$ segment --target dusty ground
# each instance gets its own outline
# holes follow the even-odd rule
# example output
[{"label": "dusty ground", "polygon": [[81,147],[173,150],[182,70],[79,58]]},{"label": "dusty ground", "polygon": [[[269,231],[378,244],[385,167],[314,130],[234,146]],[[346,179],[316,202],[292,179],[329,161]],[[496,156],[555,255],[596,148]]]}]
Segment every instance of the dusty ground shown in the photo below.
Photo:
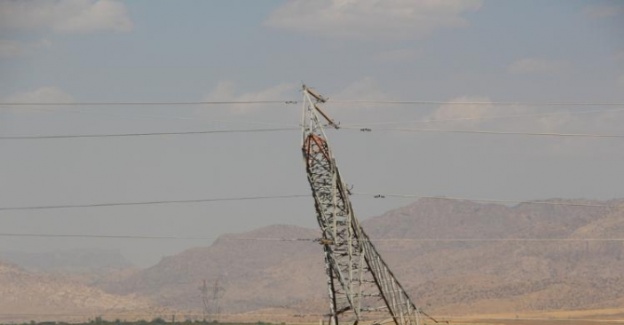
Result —
[{"label": "dusty ground", "polygon": [[[612,309],[589,310],[575,311],[558,311],[534,313],[514,313],[484,314],[465,316],[450,316],[436,315],[437,319],[443,324],[466,325],[565,325],[624,324],[624,308]],[[320,325],[321,315],[294,315],[291,310],[274,308],[254,312],[241,314],[224,314],[219,316],[219,323],[239,322],[252,324],[262,322],[277,324],[304,325]],[[121,319],[131,321],[142,320],[150,320],[157,317],[162,318],[169,322],[173,319],[180,321],[187,319],[194,320],[201,320],[203,316],[195,311],[180,312],[164,311],[156,312],[152,311],[144,313],[105,313],[98,315],[103,319],[108,320]],[[41,317],[29,317],[25,314],[21,317],[0,319],[0,324],[12,324],[26,322],[30,320],[43,321],[64,321],[69,323],[86,322],[96,317],[92,315],[75,315],[52,314]],[[425,324],[435,324],[431,321],[427,320]]]},{"label": "dusty ground", "polygon": [[624,324],[624,308],[618,309],[585,310],[581,311],[558,311],[538,313],[514,314],[498,314],[478,315],[462,317],[454,317],[444,318],[444,320],[449,320],[451,324],[464,324],[475,325],[479,324],[488,325],[572,325],[613,324]]}]

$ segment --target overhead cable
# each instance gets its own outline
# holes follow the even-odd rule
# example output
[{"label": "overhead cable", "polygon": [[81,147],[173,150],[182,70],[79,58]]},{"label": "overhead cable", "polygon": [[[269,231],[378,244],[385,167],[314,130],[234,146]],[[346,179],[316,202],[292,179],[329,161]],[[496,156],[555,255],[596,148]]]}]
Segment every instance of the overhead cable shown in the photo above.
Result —
[{"label": "overhead cable", "polygon": [[93,234],[55,234],[33,233],[0,233],[0,237],[25,237],[48,238],[89,238],[112,239],[169,239],[192,240],[213,240],[217,238],[205,237],[196,237],[174,236],[166,236],[144,235],[115,235]]},{"label": "overhead cable", "polygon": [[[459,238],[456,237],[452,238],[370,238],[370,242],[585,242],[589,241],[604,242],[610,242],[615,241],[620,242],[624,242],[624,238]],[[319,242],[319,238],[252,238],[243,238],[224,238],[224,240],[239,240],[262,241],[285,241],[289,242],[298,241],[306,241]]]},{"label": "overhead cable", "polygon": [[307,194],[294,194],[290,195],[255,196],[240,197],[218,198],[195,199],[177,200],[162,200],[152,201],[130,202],[112,202],[102,203],[80,204],[50,205],[30,206],[0,207],[0,211],[36,210],[51,209],[85,208],[102,207],[129,206],[149,205],[172,204],[181,204],[196,203],[215,202],[242,201],[280,199],[285,199],[309,197]]},{"label": "overhead cable", "polygon": [[531,117],[563,116],[574,115],[581,115],[590,114],[605,113],[624,112],[624,109],[611,109],[607,110],[589,110],[570,112],[561,111],[561,112],[544,113],[524,114],[500,115],[480,116],[470,117],[430,119],[410,120],[385,121],[381,122],[369,122],[351,123],[347,125],[342,125],[342,127],[356,127],[380,125],[389,125],[413,123],[426,123],[447,122],[468,121],[492,119],[522,118]]},{"label": "overhead cable", "polygon": [[[147,235],[121,235],[99,234],[62,234],[40,233],[0,233],[0,237],[15,237],[19,238],[23,237],[27,238],[31,237],[40,238],[85,238],[108,239],[137,239],[160,240],[214,240],[219,238],[220,240],[272,242],[319,242],[319,238],[292,238],[270,237],[207,237],[185,236],[169,236]],[[375,242],[624,242],[624,238],[371,238],[370,241]]]},{"label": "overhead cable", "polygon": [[416,198],[423,199],[448,200],[455,201],[467,201],[502,204],[529,204],[542,205],[565,206],[583,207],[602,208],[616,208],[621,207],[617,205],[582,203],[563,202],[551,201],[523,200],[486,199],[459,197],[435,196],[430,196],[414,194],[377,193],[372,193],[352,192],[353,195],[361,195],[370,196],[379,199],[390,197],[393,198],[407,198],[412,199]]},{"label": "overhead cable", "polygon": [[0,102],[0,106],[162,106],[185,105],[195,106],[200,105],[239,105],[262,104],[297,104],[297,101],[287,100],[255,100],[253,101],[171,101],[157,102],[153,101],[145,102],[124,102],[120,101],[104,102]]},{"label": "overhead cable", "polygon": [[331,104],[382,104],[405,105],[458,105],[456,106],[465,105],[476,105],[483,106],[481,105],[494,106],[538,106],[624,106],[624,103],[614,102],[533,102],[529,101],[525,102],[500,101],[496,102],[484,101],[428,101],[408,100],[404,101],[398,100],[330,100],[326,101]]},{"label": "overhead cable", "polygon": [[[335,100],[329,99],[326,103],[335,104],[379,104],[402,105],[476,105],[499,106],[601,106],[624,106],[624,103],[616,102],[546,102],[524,101],[443,101],[417,100],[357,100],[341,99]],[[126,101],[78,102],[0,102],[0,106],[162,106],[185,105],[197,106],[198,105],[238,105],[261,104],[299,104],[298,100],[283,99],[278,100],[230,101]]]},{"label": "overhead cable", "polygon": [[275,132],[296,130],[300,130],[300,128],[288,127],[290,128],[285,127],[281,128],[273,128],[251,129],[236,129],[214,130],[187,131],[175,132],[157,132],[135,133],[103,134],[75,134],[53,135],[16,135],[0,136],[0,140],[18,140],[41,139],[59,139],[82,138],[98,138],[121,137],[133,137],[156,136],[185,135],[217,134],[224,133],[252,133]]},{"label": "overhead cable", "polygon": [[524,132],[506,131],[484,130],[468,130],[446,129],[436,129],[414,128],[384,128],[374,129],[351,127],[343,127],[346,129],[359,129],[362,131],[388,131],[411,132],[436,133],[449,133],[472,134],[495,135],[517,135],[536,136],[559,137],[571,137],[594,138],[624,138],[624,135],[614,134],[598,134],[576,133],[567,133],[545,132]]},{"label": "overhead cable", "polygon": [[[191,131],[169,132],[122,133],[114,134],[72,134],[50,135],[8,135],[0,136],[0,140],[24,140],[47,139],[97,138],[132,137],[161,136],[184,135],[218,134],[233,133],[253,133],[274,132],[291,131],[300,130],[300,128],[292,127],[283,127],[281,128],[243,129],[217,130],[205,130]],[[394,128],[381,128],[377,129],[363,128],[351,126],[340,127],[349,130],[370,131],[377,131],[418,132],[445,133],[475,134],[494,135],[516,135],[535,136],[558,137],[593,138],[624,138],[624,135],[608,134],[568,133],[542,132],[521,132],[505,131],[483,130],[467,130],[445,129]]]},{"label": "overhead cable", "polygon": [[[212,202],[261,200],[278,199],[288,199],[309,197],[309,194],[292,194],[290,195],[257,196],[218,198],[193,199],[183,200],[165,200],[151,201],[129,202],[113,202],[101,203],[79,204],[53,205],[26,206],[8,207],[0,207],[0,211],[38,210],[51,209],[84,208],[103,207],[126,206],[152,205],[165,204],[182,204]],[[351,195],[366,196],[377,199],[381,199],[389,197],[400,198],[418,198],[459,201],[470,201],[491,203],[504,204],[508,204],[512,203],[519,204],[531,204],[561,206],[604,208],[617,208],[621,207],[617,205],[599,204],[590,204],[566,202],[546,201],[510,200],[488,199],[480,199],[460,197],[426,196],[422,195],[410,194],[372,193],[352,192]]]}]

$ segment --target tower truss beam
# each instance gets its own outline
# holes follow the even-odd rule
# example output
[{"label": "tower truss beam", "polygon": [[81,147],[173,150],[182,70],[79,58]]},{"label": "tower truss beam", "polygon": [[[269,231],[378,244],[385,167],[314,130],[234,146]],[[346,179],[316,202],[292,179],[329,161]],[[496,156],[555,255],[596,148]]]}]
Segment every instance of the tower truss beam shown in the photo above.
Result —
[{"label": "tower truss beam", "polygon": [[355,216],[349,197],[349,191],[341,177],[325,133],[324,124],[336,128],[340,127],[318,106],[328,100],[304,85],[303,90],[302,135],[302,150],[308,179],[314,200],[318,224],[321,230],[320,242],[323,246],[330,304],[330,321],[334,325],[344,322],[355,324],[374,324],[393,323],[397,325],[421,325],[421,314],[428,317],[417,308],[380,255]]}]

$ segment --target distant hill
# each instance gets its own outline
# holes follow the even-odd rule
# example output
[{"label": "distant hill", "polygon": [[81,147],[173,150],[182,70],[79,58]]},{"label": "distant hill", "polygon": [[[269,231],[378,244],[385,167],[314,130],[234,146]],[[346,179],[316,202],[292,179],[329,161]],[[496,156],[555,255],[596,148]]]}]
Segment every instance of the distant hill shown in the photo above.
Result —
[{"label": "distant hill", "polygon": [[102,287],[111,292],[123,294],[136,293],[150,297],[159,304],[176,308],[197,309],[202,307],[201,294],[199,288],[205,279],[210,287],[217,279],[224,290],[220,304],[226,312],[241,312],[264,308],[290,305],[294,302],[309,300],[311,292],[317,298],[324,290],[320,284],[324,285],[323,260],[319,244],[310,242],[298,241],[253,240],[275,238],[317,238],[317,231],[294,226],[277,225],[263,228],[243,234],[221,236],[209,247],[193,248],[174,256],[164,258],[161,262],[118,283],[110,283]]},{"label": "distant hill", "polygon": [[106,313],[110,315],[120,315],[142,313],[151,313],[159,310],[151,305],[149,299],[132,295],[122,296],[104,292],[100,289],[87,286],[64,277],[27,271],[15,265],[6,263],[0,263],[0,322],[5,323],[33,320],[59,320],[82,321],[89,317]]},{"label": "distant hill", "polygon": [[[576,240],[581,239],[624,238],[624,199],[605,202],[582,200],[553,200],[549,202],[575,205],[522,204],[512,207],[502,205],[435,199],[421,199],[414,203],[363,222],[363,226],[399,279],[417,303],[432,312],[454,314],[618,307],[624,305],[624,246],[623,241]],[[160,306],[199,310],[202,306],[199,287],[204,279],[211,283],[217,279],[224,290],[220,295],[220,306],[224,312],[243,312],[281,308],[296,313],[325,313],[327,308],[325,278],[320,244],[309,241],[288,241],[266,240],[280,238],[314,238],[319,236],[319,230],[277,225],[241,234],[221,236],[211,247],[195,248],[164,259],[156,265],[132,275],[117,283],[101,283],[102,289],[115,294],[137,294],[148,297]],[[606,204],[619,206],[619,208],[592,207]]]},{"label": "distant hill", "polygon": [[102,249],[74,249],[72,250],[60,250],[45,252],[40,252],[0,251],[0,260],[10,262],[19,265],[27,270],[60,273],[93,273],[102,274],[134,267],[118,250]]}]

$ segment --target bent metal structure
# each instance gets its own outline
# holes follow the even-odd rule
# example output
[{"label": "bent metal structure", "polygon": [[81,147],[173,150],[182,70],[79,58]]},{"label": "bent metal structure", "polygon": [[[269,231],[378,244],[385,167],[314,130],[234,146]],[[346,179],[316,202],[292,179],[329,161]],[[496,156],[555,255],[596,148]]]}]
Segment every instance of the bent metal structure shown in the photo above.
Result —
[{"label": "bent metal structure", "polygon": [[336,128],[340,127],[318,106],[327,100],[305,85],[303,89],[302,140],[302,148],[307,174],[315,204],[317,219],[322,233],[320,241],[323,247],[330,303],[330,324],[335,325],[345,322],[356,324],[380,324],[393,322],[397,325],[423,325],[421,314],[437,322],[416,307],[380,255],[355,216],[349,198],[350,193],[341,177],[328,143],[323,124]]}]

